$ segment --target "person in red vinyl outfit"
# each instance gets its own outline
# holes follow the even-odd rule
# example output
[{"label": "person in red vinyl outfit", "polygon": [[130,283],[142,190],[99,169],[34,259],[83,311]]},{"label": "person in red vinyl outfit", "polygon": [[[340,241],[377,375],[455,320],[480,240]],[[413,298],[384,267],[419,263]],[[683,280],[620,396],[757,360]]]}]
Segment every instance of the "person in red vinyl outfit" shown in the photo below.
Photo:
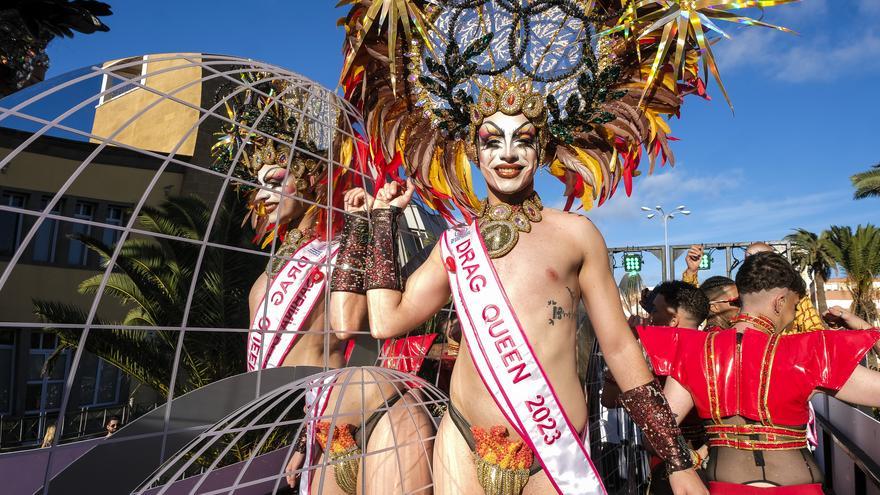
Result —
[{"label": "person in red vinyl outfit", "polygon": [[[641,342],[657,375],[667,376],[665,393],[678,419],[682,419],[693,406],[705,423],[709,438],[710,454],[706,470],[712,495],[737,494],[822,494],[823,476],[807,447],[806,428],[809,400],[815,393],[827,393],[847,402],[880,407],[880,374],[859,365],[862,358],[880,338],[879,330],[817,331],[792,335],[781,334],[795,317],[796,306],[805,293],[805,283],[784,257],[775,253],[760,253],[747,258],[736,277],[743,311],[732,320],[732,328],[708,332],[658,327],[639,327]],[[851,315],[839,312],[833,316],[859,320]],[[865,328],[864,323],[846,324],[851,328]]]}]

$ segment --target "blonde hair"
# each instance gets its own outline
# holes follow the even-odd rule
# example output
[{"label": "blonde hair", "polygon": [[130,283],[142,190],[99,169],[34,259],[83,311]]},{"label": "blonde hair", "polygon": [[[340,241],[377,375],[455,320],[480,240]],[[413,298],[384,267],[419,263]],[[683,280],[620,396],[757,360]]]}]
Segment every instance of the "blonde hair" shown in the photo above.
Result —
[{"label": "blonde hair", "polygon": [[56,431],[56,427],[53,423],[47,426],[47,427],[42,440],[41,448],[46,448],[51,446],[55,436]]}]

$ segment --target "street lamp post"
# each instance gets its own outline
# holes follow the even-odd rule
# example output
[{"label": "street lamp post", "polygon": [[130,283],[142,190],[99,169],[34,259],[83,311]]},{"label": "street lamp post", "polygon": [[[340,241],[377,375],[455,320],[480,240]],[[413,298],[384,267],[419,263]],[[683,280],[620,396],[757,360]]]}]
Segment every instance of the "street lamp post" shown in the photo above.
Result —
[{"label": "street lamp post", "polygon": [[646,218],[652,219],[656,217],[662,219],[664,231],[664,267],[663,280],[672,280],[670,273],[671,267],[671,259],[669,251],[668,230],[668,221],[674,218],[676,214],[688,215],[692,212],[683,205],[680,205],[674,210],[668,213],[665,212],[662,206],[658,205],[652,209],[642,205],[641,210],[645,212],[650,212]]}]

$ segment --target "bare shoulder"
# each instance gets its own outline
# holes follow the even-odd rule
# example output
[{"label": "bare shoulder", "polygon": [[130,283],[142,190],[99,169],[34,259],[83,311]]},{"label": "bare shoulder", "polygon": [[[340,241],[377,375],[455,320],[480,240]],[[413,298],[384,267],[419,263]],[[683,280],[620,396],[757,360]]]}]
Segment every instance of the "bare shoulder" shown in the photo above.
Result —
[{"label": "bare shoulder", "polygon": [[577,243],[582,246],[587,250],[596,249],[600,249],[605,250],[605,244],[603,236],[593,222],[585,216],[577,213],[549,208],[545,208],[542,212],[545,219],[571,237],[572,241]]}]

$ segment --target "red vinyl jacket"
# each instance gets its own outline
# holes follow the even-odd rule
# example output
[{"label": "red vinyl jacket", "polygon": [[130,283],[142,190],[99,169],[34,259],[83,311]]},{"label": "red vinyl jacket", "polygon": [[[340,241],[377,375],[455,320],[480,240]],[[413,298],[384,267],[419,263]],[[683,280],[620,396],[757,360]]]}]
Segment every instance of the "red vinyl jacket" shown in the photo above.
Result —
[{"label": "red vinyl jacket", "polygon": [[879,330],[849,331],[820,331],[791,335],[773,335],[753,329],[746,329],[739,343],[736,329],[723,329],[706,332],[694,330],[662,327],[639,327],[638,332],[656,375],[673,377],[690,392],[700,417],[720,424],[722,418],[738,415],[768,425],[805,425],[809,420],[808,401],[814,390],[837,391],[844,385],[864,356],[880,337]]}]

